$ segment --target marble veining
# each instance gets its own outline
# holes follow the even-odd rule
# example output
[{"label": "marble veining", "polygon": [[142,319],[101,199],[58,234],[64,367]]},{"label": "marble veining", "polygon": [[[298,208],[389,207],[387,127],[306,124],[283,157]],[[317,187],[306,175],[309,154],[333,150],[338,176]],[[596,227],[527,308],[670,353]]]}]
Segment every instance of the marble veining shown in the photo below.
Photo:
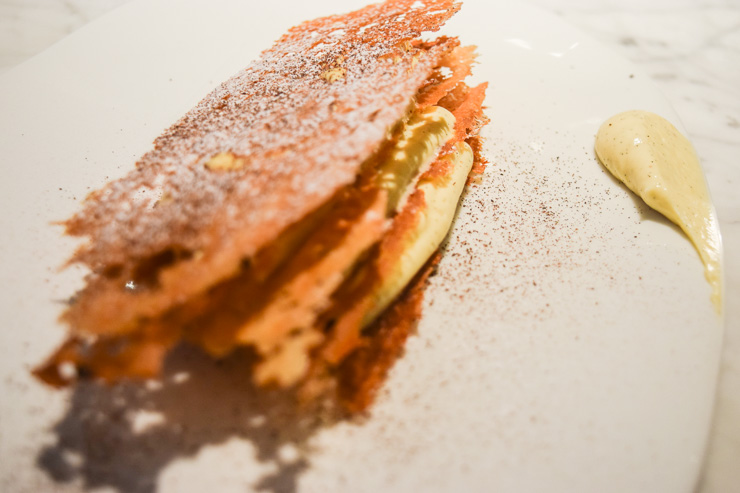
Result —
[{"label": "marble veining", "polygon": [[[718,213],[724,240],[726,277],[726,335],[714,430],[709,449],[706,471],[697,491],[701,493],[719,493],[733,491],[740,482],[740,471],[736,466],[740,459],[740,303],[740,207],[740,159],[740,3],[735,0],[597,0],[530,0],[533,4],[558,15],[622,56],[632,61],[660,87],[679,114],[703,164]],[[8,70],[99,16],[130,0],[0,0],[0,74]]]}]

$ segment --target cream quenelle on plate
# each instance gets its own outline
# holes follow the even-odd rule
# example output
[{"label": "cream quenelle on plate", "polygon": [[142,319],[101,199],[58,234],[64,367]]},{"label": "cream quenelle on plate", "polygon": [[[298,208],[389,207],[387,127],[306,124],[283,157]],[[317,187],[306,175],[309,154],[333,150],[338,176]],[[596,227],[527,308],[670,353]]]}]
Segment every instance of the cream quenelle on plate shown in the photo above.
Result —
[{"label": "cream quenelle on plate", "polygon": [[711,298],[716,310],[720,313],[722,304],[721,253],[721,238],[717,219],[698,158],[690,142],[669,122],[660,116],[646,111],[633,110],[621,113],[607,120],[600,128],[596,136],[595,151],[602,164],[631,190],[642,198],[646,204],[662,214],[681,228],[695,246],[705,267],[705,276],[712,288]]}]

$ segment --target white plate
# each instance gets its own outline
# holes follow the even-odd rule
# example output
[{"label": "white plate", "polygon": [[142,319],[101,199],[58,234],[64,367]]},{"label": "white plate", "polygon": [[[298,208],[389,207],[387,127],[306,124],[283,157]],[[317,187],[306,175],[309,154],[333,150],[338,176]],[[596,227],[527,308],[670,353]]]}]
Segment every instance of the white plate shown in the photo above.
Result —
[{"label": "white plate", "polygon": [[63,336],[56,319],[64,299],[80,286],[80,270],[56,272],[75,244],[49,223],[73,213],[87,192],[128,171],[153,138],[217,84],[251,60],[289,26],[310,17],[353,9],[364,1],[276,2],[143,0],[128,5],[90,25],[0,79],[0,134],[2,141],[2,309],[4,325],[0,338],[0,491],[76,491],[86,486],[129,491],[241,491],[260,488],[305,491],[690,492],[699,474],[710,419],[721,343],[721,320],[713,313],[699,258],[686,238],[616,183],[597,163],[591,145],[600,122],[618,111],[638,108],[656,111],[678,125],[676,114],[657,90],[630,65],[554,17],[516,3],[468,2],[446,30],[480,47],[475,79],[490,81],[486,155],[491,162],[483,183],[465,196],[445,256],[427,294],[423,321],[391,375],[369,418],[316,430],[296,449],[291,431],[263,416],[282,405],[250,393],[238,361],[215,366],[192,351],[181,351],[169,362],[165,387],[123,387],[110,392],[86,386],[56,393],[33,380],[28,372]]}]

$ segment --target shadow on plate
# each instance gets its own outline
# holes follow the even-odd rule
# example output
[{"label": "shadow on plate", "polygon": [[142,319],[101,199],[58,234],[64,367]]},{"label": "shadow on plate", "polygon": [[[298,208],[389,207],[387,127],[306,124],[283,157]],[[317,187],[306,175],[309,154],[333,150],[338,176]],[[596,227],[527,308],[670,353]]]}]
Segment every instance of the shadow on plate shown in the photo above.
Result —
[{"label": "shadow on plate", "polygon": [[[174,460],[195,456],[203,447],[221,444],[234,438],[247,440],[253,445],[260,468],[275,471],[264,475],[248,485],[245,479],[245,489],[278,493],[296,491],[299,476],[308,466],[306,442],[316,431],[337,421],[297,414],[294,399],[287,392],[255,390],[248,377],[250,364],[248,355],[238,354],[216,363],[195,349],[181,347],[168,357],[162,380],[145,384],[121,384],[109,387],[91,383],[80,384],[73,390],[69,409],[54,429],[57,442],[42,449],[37,458],[38,465],[57,482],[71,482],[81,478],[87,488],[112,487],[123,493],[155,493],[159,474]],[[296,450],[300,453],[285,454],[285,446]]]},{"label": "shadow on plate", "polygon": [[661,224],[671,229],[677,234],[685,237],[685,233],[677,225],[660,213],[651,208],[641,197],[630,190],[623,182],[612,175],[609,171],[604,168],[604,172],[616,186],[620,188],[633,200],[635,207],[639,214],[641,221],[648,221]]}]

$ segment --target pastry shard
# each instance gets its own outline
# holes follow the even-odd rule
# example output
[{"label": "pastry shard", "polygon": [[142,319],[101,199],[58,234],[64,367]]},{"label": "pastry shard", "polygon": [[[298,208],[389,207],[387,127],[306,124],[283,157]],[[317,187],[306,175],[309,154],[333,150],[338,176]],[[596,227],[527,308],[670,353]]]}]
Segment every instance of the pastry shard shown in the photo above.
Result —
[{"label": "pastry shard", "polygon": [[328,396],[351,412],[365,410],[419,315],[422,288],[436,250],[449,229],[460,194],[470,174],[483,171],[478,131],[488,121],[481,110],[487,84],[471,88],[464,83],[474,59],[474,50],[447,36],[424,42],[420,33],[435,31],[460,8],[453,0],[391,0],[347,14],[320,18],[292,28],[254,63],[222,84],[160,136],[128,175],[89,195],[79,213],[65,222],[67,234],[88,239],[69,261],[89,267],[86,285],[60,317],[71,329],[67,340],[34,374],[53,386],[64,386],[82,377],[109,380],[156,377],[168,352],[183,340],[220,359],[241,347],[251,347],[257,356],[251,377],[259,384],[295,388],[305,401]]}]

